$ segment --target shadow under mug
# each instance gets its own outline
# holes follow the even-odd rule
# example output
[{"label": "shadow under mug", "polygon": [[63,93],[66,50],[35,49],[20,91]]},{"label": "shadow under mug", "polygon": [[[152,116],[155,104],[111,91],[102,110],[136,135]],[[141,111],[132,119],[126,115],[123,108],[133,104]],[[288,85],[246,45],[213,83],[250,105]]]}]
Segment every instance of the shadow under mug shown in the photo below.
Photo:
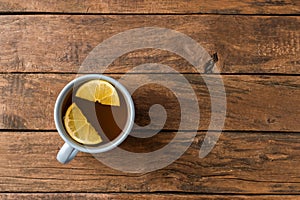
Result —
[{"label": "shadow under mug", "polygon": [[[132,128],[134,123],[135,111],[133,102],[131,96],[125,87],[115,79],[103,75],[97,74],[89,74],[77,78],[68,83],[62,90],[59,95],[56,101],[54,111],[54,119],[56,128],[59,134],[65,143],[60,150],[57,155],[57,159],[59,162],[64,164],[67,163],[73,159],[79,151],[89,153],[100,153],[108,151],[116,147],[124,141],[129,134]],[[72,91],[74,87],[79,86],[84,83],[91,80],[96,80],[94,79],[99,79],[104,80],[110,83],[123,95],[127,109],[127,113],[128,113],[125,125],[122,131],[118,137],[111,141],[102,145],[96,146],[90,146],[79,143],[72,139],[69,135],[64,127],[63,118],[64,113],[62,113],[65,100]]]}]

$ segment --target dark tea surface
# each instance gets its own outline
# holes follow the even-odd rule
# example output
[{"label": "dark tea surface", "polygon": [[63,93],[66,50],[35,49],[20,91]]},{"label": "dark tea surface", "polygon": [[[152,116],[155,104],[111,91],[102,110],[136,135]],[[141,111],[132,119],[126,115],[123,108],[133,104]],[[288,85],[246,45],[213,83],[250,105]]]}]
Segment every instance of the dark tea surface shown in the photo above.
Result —
[{"label": "dark tea surface", "polygon": [[120,102],[120,106],[103,105],[97,102],[94,102],[80,98],[75,96],[76,92],[76,87],[67,97],[64,102],[62,111],[64,116],[68,108],[72,103],[76,104],[87,119],[87,120],[95,129],[103,140],[99,145],[101,145],[111,141],[118,137],[120,135],[126,124],[127,117],[128,113],[126,104],[123,95],[116,89],[118,93]]}]

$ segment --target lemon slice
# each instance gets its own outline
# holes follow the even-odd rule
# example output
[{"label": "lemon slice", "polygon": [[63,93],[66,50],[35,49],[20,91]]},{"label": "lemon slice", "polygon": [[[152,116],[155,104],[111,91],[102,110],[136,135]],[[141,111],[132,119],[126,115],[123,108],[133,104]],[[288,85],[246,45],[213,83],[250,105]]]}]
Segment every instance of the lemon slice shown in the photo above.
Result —
[{"label": "lemon slice", "polygon": [[73,139],[79,143],[91,145],[99,143],[103,141],[97,132],[92,125],[88,122],[86,118],[82,113],[81,111],[75,103],[73,103],[67,110],[66,114],[64,118],[64,124],[67,131],[72,138]]},{"label": "lemon slice", "polygon": [[116,90],[113,85],[112,86],[109,82],[102,80],[92,80],[85,83],[81,86],[79,88],[76,93],[77,97],[91,101],[96,102],[96,101],[104,105],[119,106],[120,106],[120,103],[118,94]]}]

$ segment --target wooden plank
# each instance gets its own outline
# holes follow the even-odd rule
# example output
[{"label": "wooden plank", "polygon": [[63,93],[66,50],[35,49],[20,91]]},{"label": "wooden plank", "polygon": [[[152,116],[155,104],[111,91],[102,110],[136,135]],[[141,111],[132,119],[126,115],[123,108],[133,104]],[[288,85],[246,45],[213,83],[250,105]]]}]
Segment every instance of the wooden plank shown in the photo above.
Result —
[{"label": "wooden plank", "polygon": [[[55,158],[57,153],[63,142],[57,132],[0,132],[0,174],[1,178],[0,187],[0,192],[120,192],[181,192],[217,194],[225,193],[236,194],[300,194],[299,161],[300,135],[292,133],[262,133],[258,132],[252,133],[244,132],[222,133],[220,138],[213,150],[203,159],[199,159],[199,145],[202,141],[205,133],[199,132],[192,145],[177,161],[162,169],[148,173],[142,174],[127,173],[114,170],[104,165],[89,154],[79,153],[74,161],[66,165],[59,164]],[[167,144],[175,133],[169,132],[160,132],[158,136],[148,140],[147,144],[140,140],[126,140],[122,148],[130,148],[130,152],[148,151],[149,145]],[[177,144],[182,145],[185,140]],[[151,160],[145,161],[151,163]]]},{"label": "wooden plank", "polygon": [[[300,127],[298,121],[300,113],[299,101],[300,91],[300,79],[296,76],[263,76],[230,75],[222,77],[224,82],[227,98],[227,113],[224,130],[299,131]],[[0,99],[0,129],[40,129],[51,130],[55,129],[53,117],[54,104],[59,93],[68,82],[75,78],[75,75],[61,74],[2,74],[0,77],[0,90],[2,95]],[[164,106],[168,114],[164,129],[177,130],[181,119],[180,115],[181,111],[176,97],[172,91],[158,85],[149,84],[142,87],[133,94],[136,110],[136,123],[140,125],[146,125],[150,123],[148,113],[150,106],[154,104],[160,104]],[[186,74],[185,79],[189,81],[193,89],[198,100],[201,117],[199,118],[192,106],[187,105],[183,108],[189,113],[189,117],[184,121],[186,130],[191,130],[195,121],[200,123],[199,129],[203,130],[207,130],[209,125],[211,112],[210,97],[206,85],[200,75],[192,74]],[[161,80],[167,80],[167,87],[174,86],[179,89],[181,98],[187,103],[192,102],[191,99],[194,92],[189,90],[187,85],[181,82],[176,74],[132,74],[127,76],[129,81],[121,82],[129,89],[137,86],[141,86],[147,82],[157,82]],[[208,82],[212,83],[216,80],[216,75],[207,75],[203,77],[211,78]],[[160,113],[154,113],[154,118],[158,118]],[[120,78],[120,75],[111,75],[115,78]]]},{"label": "wooden plank", "polygon": [[36,0],[30,1],[13,0],[15,1],[4,0],[0,0],[0,12],[49,12],[72,13],[148,13],[155,13],[153,14],[162,13],[194,13],[237,14],[299,14],[300,10],[300,6],[299,1],[295,0],[267,1],[269,0],[244,0],[240,1],[236,0],[225,0],[221,2],[216,0],[207,1],[187,0],[182,1],[178,0],[172,1],[169,0],[165,1],[161,0],[147,1],[136,1],[132,0],[120,1],[116,0],[108,1],[89,1],[85,0],[77,2],[69,0],[63,2],[58,0],[46,1],[44,0],[40,1]]},{"label": "wooden plank", "polygon": [[196,200],[221,200],[219,199],[228,200],[241,200],[245,199],[246,200],[250,199],[271,200],[279,200],[283,199],[290,200],[296,200],[300,197],[296,195],[253,195],[249,196],[245,195],[205,195],[171,194],[134,194],[122,193],[118,194],[100,193],[45,193],[41,194],[37,193],[3,193],[5,194],[0,194],[0,198],[5,200],[20,199],[26,200],[45,199],[74,199],[78,200],[93,199],[97,200],[100,199],[117,199],[122,200],[131,199],[135,200],[139,199],[154,200],[152,199],[161,200],[175,200],[179,199]]},{"label": "wooden plank", "polygon": [[[77,72],[80,65],[93,48],[105,40],[121,32],[135,28],[144,27],[162,27],[176,30],[187,35],[203,46],[211,54],[217,53],[219,59],[217,63],[222,73],[268,73],[299,74],[300,52],[300,18],[287,16],[275,17],[243,16],[188,15],[179,15],[175,16],[165,15],[107,15],[103,16],[91,15],[71,15],[36,15],[26,16],[1,16],[0,25],[0,31],[1,35],[0,42],[1,49],[0,54],[0,72]],[[188,61],[177,55],[168,51],[149,49],[143,49],[130,52],[120,57],[108,68],[107,73],[123,73],[135,66],[146,63],[159,63],[167,65],[182,73],[195,73],[196,71]],[[126,39],[123,43],[131,44],[131,40]],[[153,69],[149,69],[144,71],[152,73]],[[113,53],[116,44],[110,49]]]}]

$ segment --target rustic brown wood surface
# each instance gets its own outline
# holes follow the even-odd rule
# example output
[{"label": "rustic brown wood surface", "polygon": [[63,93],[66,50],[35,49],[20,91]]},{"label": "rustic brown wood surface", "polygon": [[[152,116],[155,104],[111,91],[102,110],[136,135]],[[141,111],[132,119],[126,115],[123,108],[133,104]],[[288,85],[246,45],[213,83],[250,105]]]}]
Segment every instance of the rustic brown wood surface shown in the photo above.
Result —
[{"label": "rustic brown wood surface", "polygon": [[173,200],[183,199],[192,200],[196,199],[199,200],[205,199],[206,200],[245,200],[251,199],[274,200],[280,200],[283,198],[287,200],[296,200],[300,198],[299,196],[285,195],[284,197],[280,196],[273,195],[265,196],[261,196],[257,195],[251,196],[235,195],[237,196],[219,195],[212,196],[210,195],[189,195],[167,194],[128,194],[124,193],[118,194],[99,194],[73,193],[62,194],[58,193],[47,193],[43,194],[1,194],[0,197],[9,200],[19,198],[26,200],[28,199],[32,200],[39,199],[68,199],[72,200],[74,199],[79,200],[83,199],[84,200],[88,198],[93,200],[104,199],[119,199],[121,200],[131,198],[129,199],[135,200],[139,199],[162,200],[162,199]]},{"label": "rustic brown wood surface", "polygon": [[[177,161],[162,169],[149,173],[142,174],[126,173],[114,170],[102,164],[91,155],[84,153],[79,153],[75,160],[66,165],[59,164],[55,158],[57,153],[63,142],[57,132],[2,132],[0,144],[0,175],[1,179],[0,190],[4,192],[119,192],[169,192],[207,193],[212,194],[216,193],[255,194],[286,194],[291,193],[300,194],[299,161],[300,135],[293,133],[258,132],[254,133],[248,132],[239,132],[223,133],[215,147],[209,155],[203,159],[199,159],[199,146],[202,142],[205,132],[198,132],[192,145]],[[144,150],[148,151],[150,147],[154,148],[168,143],[175,133],[171,132],[162,132],[144,143],[128,138],[121,148],[126,149],[130,148],[130,152],[140,152]]]},{"label": "rustic brown wood surface", "polygon": [[46,199],[63,199],[63,200],[67,199],[74,200],[72,199],[81,200],[90,199],[94,200],[103,199],[117,199],[124,200],[128,199],[135,200],[139,199],[162,200],[166,200],[164,199],[171,200],[183,199],[192,200],[203,200],[201,199],[210,200],[247,200],[252,199],[273,200],[280,200],[283,198],[287,200],[296,200],[300,198],[299,196],[286,195],[284,196],[273,195],[263,196],[255,195],[251,196],[239,195],[234,196],[222,195],[217,195],[213,196],[209,195],[195,195],[173,194],[131,194],[121,193],[117,194],[89,193],[69,193],[65,194],[57,193],[45,193],[41,194],[31,193],[27,194],[19,193],[9,194],[11,193],[3,193],[5,194],[0,194],[0,198],[7,200],[13,200],[11,199],[21,198],[25,200]]},{"label": "rustic brown wood surface", "polygon": [[[162,27],[176,30],[183,33],[192,38],[207,50],[211,54],[217,53],[219,60],[217,64],[221,73],[263,73],[300,74],[299,66],[300,60],[299,56],[300,50],[300,18],[283,16],[278,17],[254,16],[237,16],[231,15],[227,16],[211,15],[179,15],[174,16],[156,15],[135,15],[89,16],[37,15],[19,16],[1,16],[0,25],[1,36],[0,41],[1,50],[0,55],[0,72],[68,72],[77,73],[79,67],[90,51],[104,40],[109,38],[120,32],[139,27]],[[190,63],[176,54],[167,51],[146,49],[130,52],[117,59],[107,71],[111,73],[123,73],[135,66],[149,62],[167,64],[182,73],[194,73],[195,71]],[[125,43],[130,41],[122,41]]]},{"label": "rustic brown wood surface", "polygon": [[[222,1],[174,0],[135,1],[131,0],[94,1],[20,0],[0,0],[0,199],[212,199],[266,199],[300,199],[300,127],[299,122],[300,106],[300,0],[226,0]],[[176,161],[164,168],[148,173],[127,173],[115,170],[101,163],[90,154],[80,152],[73,161],[66,165],[60,164],[55,157],[64,142],[56,131],[53,119],[53,110],[56,97],[64,86],[77,76],[78,71],[85,73],[97,73],[98,68],[83,71],[79,70],[83,61],[98,44],[120,32],[141,27],[159,27],[172,29],[187,35],[204,47],[210,55],[217,55],[218,59],[216,63],[224,83],[227,100],[227,112],[223,132],[213,150],[204,158],[199,158],[199,151],[209,125],[211,104],[208,90],[203,77],[210,82],[215,82],[218,76],[216,66],[209,75],[202,65],[199,73],[188,61],[176,54],[165,50],[153,49],[141,49],[126,53],[115,60],[105,71],[106,75],[119,79],[126,75],[128,81],[121,82],[129,88],[151,81],[169,80],[168,85],[179,89],[184,99],[189,102],[195,91],[201,113],[200,121],[190,106],[184,108],[189,114],[186,127],[179,131],[180,109],[176,96],[168,89],[156,84],[145,85],[132,94],[136,110],[136,124],[145,125],[151,122],[148,112],[151,105],[159,103],[165,107],[168,117],[163,129],[156,135],[147,139],[140,139],[129,136],[120,147],[124,150],[137,153],[145,153],[163,148],[179,133],[183,138],[188,134],[197,130],[197,134],[187,151]],[[150,68],[131,74],[130,69],[145,63],[159,63],[169,66],[183,75],[193,88],[192,92],[182,85],[180,79],[169,71]],[[185,145],[187,140],[178,141],[178,148]],[[126,161],[123,166],[132,166],[135,162]],[[195,121],[200,123],[198,128],[192,128]],[[153,160],[145,160],[145,166],[150,165]],[[219,89],[215,97],[221,101]],[[167,152],[163,158],[170,156],[172,152]],[[129,45],[131,40],[121,42]],[[156,119],[160,113],[153,113]],[[213,136],[209,142],[215,141]]]},{"label": "rustic brown wood surface", "polygon": [[54,12],[71,13],[69,12],[78,13],[115,13],[151,13],[155,14],[160,13],[181,13],[185,14],[200,13],[229,14],[299,14],[300,10],[300,3],[296,0],[225,0],[221,1],[213,0],[208,1],[188,0],[164,0],[142,1],[129,0],[123,1],[116,0],[108,1],[109,0],[101,1],[91,0],[75,1],[69,0],[65,1],[53,0],[49,1],[43,0],[24,1],[20,0],[0,0],[0,11],[5,12]]},{"label": "rustic brown wood surface", "polygon": [[[300,124],[298,123],[300,112],[300,79],[296,76],[269,76],[228,75],[222,76],[226,90],[227,102],[227,112],[224,130],[244,130],[267,131],[300,131]],[[54,130],[53,111],[55,102],[59,93],[66,84],[77,76],[73,74],[2,74],[0,77],[0,89],[2,96],[0,100],[0,127],[3,129],[23,129]],[[146,80],[157,81],[161,79],[170,80],[167,85],[179,87],[182,96],[187,102],[191,99],[194,91],[198,99],[201,115],[200,119],[195,119],[196,116],[194,110],[188,110],[189,116],[185,130],[194,124],[195,120],[200,122],[199,130],[207,130],[210,121],[211,113],[210,111],[211,107],[210,97],[206,85],[200,75],[192,74],[185,74],[185,78],[190,82],[194,90],[192,93],[178,81],[177,75],[171,74],[131,74],[127,80],[122,83],[129,89],[137,85],[141,87]],[[151,105],[158,103],[163,105],[169,115],[164,128],[170,130],[177,130],[181,118],[180,114],[181,110],[177,101],[177,97],[169,90],[164,87],[158,85],[148,84],[137,90],[133,94],[136,110],[136,122],[140,125],[147,125],[149,122],[148,112]],[[207,82],[212,82],[216,79],[216,75],[201,75],[211,79]],[[187,105],[181,109],[191,109],[191,106]],[[109,75],[115,78],[120,78],[120,75]]]}]

